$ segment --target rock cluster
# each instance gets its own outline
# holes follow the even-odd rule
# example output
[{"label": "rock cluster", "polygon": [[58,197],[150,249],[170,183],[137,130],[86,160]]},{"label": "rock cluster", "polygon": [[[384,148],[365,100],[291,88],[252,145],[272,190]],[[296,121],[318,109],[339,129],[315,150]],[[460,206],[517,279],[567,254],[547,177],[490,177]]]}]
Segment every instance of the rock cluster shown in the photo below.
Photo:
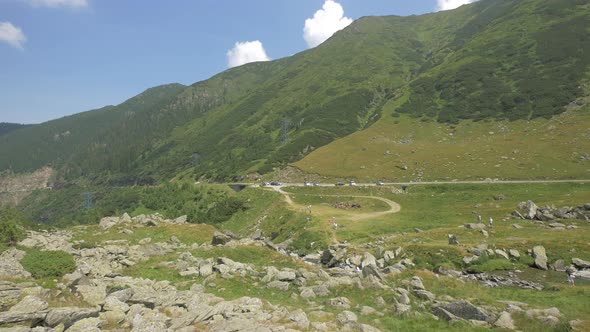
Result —
[{"label": "rock cluster", "polygon": [[[590,203],[585,204],[577,207],[567,207],[556,208],[551,206],[539,207],[532,201],[518,203],[518,209],[512,212],[513,217],[520,219],[524,219],[540,221],[553,221],[561,219],[576,219],[590,221]],[[562,225],[556,225],[552,228],[567,227]]]},{"label": "rock cluster", "polygon": [[123,225],[136,228],[141,227],[148,226],[148,227],[161,225],[162,224],[183,224],[187,223],[187,215],[181,216],[175,219],[166,219],[157,213],[150,215],[140,215],[133,217],[131,217],[126,213],[119,217],[105,217],[100,220],[99,225],[100,228],[105,230],[109,229],[114,226],[121,226]]}]

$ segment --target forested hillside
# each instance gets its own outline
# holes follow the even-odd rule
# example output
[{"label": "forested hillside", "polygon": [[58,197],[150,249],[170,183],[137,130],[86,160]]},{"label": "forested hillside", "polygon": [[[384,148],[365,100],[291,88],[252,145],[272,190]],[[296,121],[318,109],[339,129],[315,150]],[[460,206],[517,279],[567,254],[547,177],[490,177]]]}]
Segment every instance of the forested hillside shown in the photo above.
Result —
[{"label": "forested hillside", "polygon": [[11,123],[1,122],[0,125],[0,136],[2,136],[12,131],[30,126],[30,125],[21,124]]},{"label": "forested hillside", "polygon": [[358,20],[318,47],[281,60],[250,64],[228,70],[210,79],[187,87],[176,84],[153,88],[121,104],[60,119],[0,136],[0,169],[12,168],[15,172],[30,171],[48,164],[58,170],[61,179],[68,181],[84,177],[96,183],[121,185],[152,183],[176,177],[206,178],[217,180],[234,179],[249,173],[266,173],[274,167],[298,160],[317,148],[369,126],[379,118],[384,104],[393,100],[398,106],[396,113],[447,123],[455,123],[463,119],[529,119],[554,116],[583,93],[581,86],[590,69],[590,4],[582,0],[483,0],[456,10],[411,17],[366,17]]}]

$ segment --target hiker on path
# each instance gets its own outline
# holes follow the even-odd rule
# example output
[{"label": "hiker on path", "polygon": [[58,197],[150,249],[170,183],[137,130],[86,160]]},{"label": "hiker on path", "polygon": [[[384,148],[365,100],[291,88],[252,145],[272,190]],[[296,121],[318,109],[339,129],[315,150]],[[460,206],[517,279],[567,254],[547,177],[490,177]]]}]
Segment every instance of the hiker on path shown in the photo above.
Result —
[{"label": "hiker on path", "polygon": [[489,219],[489,228],[493,228],[493,219],[491,216]]},{"label": "hiker on path", "polygon": [[575,286],[575,277],[572,273],[568,274],[568,283],[573,286]]},{"label": "hiker on path", "polygon": [[481,215],[478,215],[477,218],[479,224],[481,224],[482,223],[482,219]]}]

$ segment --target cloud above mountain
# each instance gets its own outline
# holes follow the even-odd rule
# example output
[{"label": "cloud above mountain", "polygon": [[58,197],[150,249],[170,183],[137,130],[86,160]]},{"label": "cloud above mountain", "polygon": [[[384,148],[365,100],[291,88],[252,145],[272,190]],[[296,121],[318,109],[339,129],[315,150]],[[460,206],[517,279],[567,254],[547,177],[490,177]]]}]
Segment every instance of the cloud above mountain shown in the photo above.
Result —
[{"label": "cloud above mountain", "polygon": [[4,42],[15,48],[22,49],[27,39],[25,35],[22,30],[18,27],[9,22],[0,22],[0,42]]},{"label": "cloud above mountain", "polygon": [[479,0],[437,0],[437,10],[440,11],[449,10],[457,8],[463,5],[472,3],[477,1]]},{"label": "cloud above mountain", "polygon": [[332,0],[326,0],[323,5],[322,9],[316,11],[312,18],[305,19],[304,32],[303,37],[309,48],[315,47],[322,43],[329,38],[336,32],[344,28],[353,22],[352,19],[344,16],[344,10],[342,5]]},{"label": "cloud above mountain", "polygon": [[26,0],[30,5],[37,7],[49,7],[54,8],[61,7],[80,8],[88,6],[88,0]]},{"label": "cloud above mountain", "polygon": [[267,55],[262,43],[258,40],[253,41],[236,42],[233,48],[227,52],[227,56],[228,66],[230,68],[242,65],[247,63],[261,61],[269,61],[270,59]]}]

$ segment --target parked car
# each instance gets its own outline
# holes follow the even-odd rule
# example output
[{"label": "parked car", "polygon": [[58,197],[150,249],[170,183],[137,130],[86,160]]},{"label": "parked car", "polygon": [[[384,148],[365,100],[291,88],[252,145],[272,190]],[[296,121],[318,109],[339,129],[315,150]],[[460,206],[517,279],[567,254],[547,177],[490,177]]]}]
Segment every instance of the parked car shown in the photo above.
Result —
[{"label": "parked car", "polygon": [[265,187],[270,185],[270,183],[268,182],[264,182],[260,184],[260,187]]},{"label": "parked car", "polygon": [[356,186],[357,185],[355,181],[350,181],[349,184],[349,186]]},{"label": "parked car", "polygon": [[334,185],[337,186],[343,186],[346,185],[342,182],[338,182]]},{"label": "parked car", "polygon": [[383,181],[377,181],[376,184],[377,186],[381,186],[385,184],[384,183]]},{"label": "parked car", "polygon": [[274,181],[269,184],[272,186],[279,186],[283,185],[281,183],[277,181]]},{"label": "parked car", "polygon": [[314,181],[313,186],[319,186],[321,185],[317,182],[315,182]]},{"label": "parked car", "polygon": [[304,182],[304,186],[309,187],[309,186],[313,186],[313,183],[309,182]]}]

